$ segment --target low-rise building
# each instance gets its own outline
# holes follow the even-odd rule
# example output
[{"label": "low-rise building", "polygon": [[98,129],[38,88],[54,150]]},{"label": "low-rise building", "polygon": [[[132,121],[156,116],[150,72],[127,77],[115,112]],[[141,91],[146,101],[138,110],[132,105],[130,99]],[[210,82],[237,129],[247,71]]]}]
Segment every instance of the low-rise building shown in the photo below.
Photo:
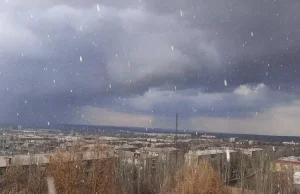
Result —
[{"label": "low-rise building", "polygon": [[234,142],[236,141],[236,138],[232,137],[230,139],[229,137],[229,142],[233,143]]},{"label": "low-rise building", "polygon": [[159,156],[161,154],[169,154],[176,153],[177,151],[177,149],[173,147],[156,148],[152,147],[143,147],[145,148],[140,148],[138,151],[138,152],[149,155],[154,156]]},{"label": "low-rise building", "polygon": [[125,145],[115,146],[115,150],[129,151],[134,152],[138,149],[138,147],[131,145],[127,144],[123,144]]},{"label": "low-rise building", "polygon": [[278,159],[271,164],[271,168],[276,171],[284,171],[293,170],[295,172],[300,172],[300,157],[292,156],[288,156],[290,157],[283,157]]},{"label": "low-rise building", "polygon": [[[228,160],[228,156],[230,160],[230,158],[233,158],[236,153],[236,151],[234,150],[229,150],[214,149],[210,150],[203,150],[189,151],[189,152],[185,154],[185,163],[188,165],[190,165],[194,163],[198,163],[201,160],[209,160],[213,161],[218,160]],[[229,157],[228,155],[229,152]]]},{"label": "low-rise building", "polygon": [[0,135],[0,147],[3,148],[7,147],[11,144],[11,140],[13,138],[9,135]]}]

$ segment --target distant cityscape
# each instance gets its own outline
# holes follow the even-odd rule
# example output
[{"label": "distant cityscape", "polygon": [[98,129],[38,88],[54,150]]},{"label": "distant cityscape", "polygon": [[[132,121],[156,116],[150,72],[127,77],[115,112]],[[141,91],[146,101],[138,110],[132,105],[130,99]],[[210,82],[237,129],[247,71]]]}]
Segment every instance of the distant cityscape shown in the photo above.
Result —
[{"label": "distant cityscape", "polygon": [[[100,143],[109,148],[111,156],[120,158],[127,163],[138,166],[143,164],[152,168],[157,168],[158,163],[167,162],[182,163],[182,165],[191,165],[205,159],[212,161],[225,181],[229,182],[241,179],[237,172],[237,160],[242,155],[254,161],[261,161],[265,153],[270,155],[270,160],[267,165],[275,172],[281,172],[289,166],[293,166],[294,176],[294,185],[300,185],[300,157],[299,137],[288,137],[232,134],[213,133],[205,132],[186,132],[156,129],[121,127],[93,126],[77,125],[60,125],[52,128],[30,128],[22,126],[13,126],[1,128],[0,142],[0,181],[3,181],[3,177],[7,168],[16,164],[27,166],[32,164],[33,160],[40,165],[46,165],[51,162],[51,157],[60,150],[67,150],[77,145],[80,145],[81,158],[87,161],[96,159],[92,157],[91,152]],[[223,163],[230,160],[231,169],[229,175],[223,176],[224,170]],[[250,177],[254,172],[254,166],[248,166],[247,173]]]}]

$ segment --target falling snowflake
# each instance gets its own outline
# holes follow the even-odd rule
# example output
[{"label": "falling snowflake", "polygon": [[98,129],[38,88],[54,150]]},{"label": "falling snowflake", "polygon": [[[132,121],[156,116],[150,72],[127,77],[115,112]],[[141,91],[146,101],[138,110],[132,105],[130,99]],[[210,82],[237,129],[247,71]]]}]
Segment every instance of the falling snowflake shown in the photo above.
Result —
[{"label": "falling snowflake", "polygon": [[50,124],[49,120],[47,123],[48,127]]},{"label": "falling snowflake", "polygon": [[82,56],[79,57],[81,63],[83,60]]},{"label": "falling snowflake", "polygon": [[100,12],[100,7],[98,3],[97,6],[97,11]]},{"label": "falling snowflake", "polygon": [[112,87],[112,85],[110,83],[109,86],[110,90]]},{"label": "falling snowflake", "polygon": [[230,153],[229,149],[226,149],[226,158],[229,163],[230,160]]},{"label": "falling snowflake", "polygon": [[53,177],[47,177],[47,182],[48,190],[49,194],[55,194],[56,192],[54,181]]},{"label": "falling snowflake", "polygon": [[24,103],[27,104],[27,101],[25,99]]},{"label": "falling snowflake", "polygon": [[172,45],[171,48],[172,52],[174,49],[174,47]]},{"label": "falling snowflake", "polygon": [[183,12],[184,11],[180,10],[180,16],[183,17]]},{"label": "falling snowflake", "polygon": [[54,85],[56,82],[56,80],[53,80]]},{"label": "falling snowflake", "polygon": [[70,90],[71,94],[73,92],[71,88]]},{"label": "falling snowflake", "polygon": [[252,38],[254,35],[254,33],[252,31],[251,34]]},{"label": "falling snowflake", "polygon": [[81,27],[80,25],[80,31],[84,30],[83,29],[82,25]]},{"label": "falling snowflake", "polygon": [[175,85],[174,89],[176,90],[177,88]]},{"label": "falling snowflake", "polygon": [[227,80],[225,78],[224,82],[224,86],[227,86]]},{"label": "falling snowflake", "polygon": [[17,116],[19,116],[19,113],[17,113]]}]

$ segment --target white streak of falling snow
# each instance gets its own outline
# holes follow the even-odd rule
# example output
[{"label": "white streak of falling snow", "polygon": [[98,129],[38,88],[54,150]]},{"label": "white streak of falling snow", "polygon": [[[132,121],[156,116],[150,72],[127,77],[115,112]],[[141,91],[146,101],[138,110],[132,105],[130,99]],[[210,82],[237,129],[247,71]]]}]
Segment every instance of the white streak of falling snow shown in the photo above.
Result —
[{"label": "white streak of falling snow", "polygon": [[229,163],[230,160],[230,152],[227,148],[226,150],[226,158]]},{"label": "white streak of falling snow", "polygon": [[81,63],[83,60],[82,56],[79,57]]},{"label": "white streak of falling snow", "polygon": [[56,194],[56,189],[55,188],[54,181],[53,177],[47,177],[47,181],[48,191],[49,194]]},{"label": "white streak of falling snow", "polygon": [[97,6],[97,11],[100,12],[100,7],[98,3]]},{"label": "white streak of falling snow", "polygon": [[224,85],[227,86],[227,80],[225,78],[224,83]]}]

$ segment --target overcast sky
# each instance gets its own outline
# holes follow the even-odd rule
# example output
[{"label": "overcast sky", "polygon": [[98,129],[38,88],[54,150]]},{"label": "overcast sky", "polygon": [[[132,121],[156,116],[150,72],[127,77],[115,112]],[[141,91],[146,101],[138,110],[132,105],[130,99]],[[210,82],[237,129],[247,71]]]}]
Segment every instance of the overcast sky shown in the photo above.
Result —
[{"label": "overcast sky", "polygon": [[300,135],[300,15],[300,2],[296,0],[281,1],[277,0],[222,0],[218,1],[204,0],[88,0],[84,1],[80,0],[3,0],[0,7],[0,123],[29,124],[68,123],[169,128],[174,128],[175,113],[179,113],[181,129],[192,130],[281,135]]}]

